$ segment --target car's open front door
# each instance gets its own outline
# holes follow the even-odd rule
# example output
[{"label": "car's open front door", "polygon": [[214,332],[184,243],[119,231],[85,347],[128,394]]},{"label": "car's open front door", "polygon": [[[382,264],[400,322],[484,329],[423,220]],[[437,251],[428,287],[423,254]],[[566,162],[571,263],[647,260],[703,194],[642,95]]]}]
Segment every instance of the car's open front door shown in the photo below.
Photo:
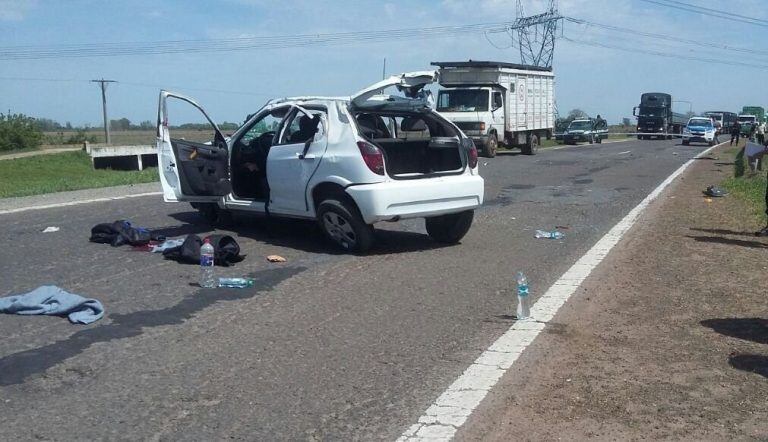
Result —
[{"label": "car's open front door", "polygon": [[157,127],[157,148],[159,172],[165,201],[189,201],[194,202],[215,201],[231,192],[229,173],[228,148],[225,138],[212,120],[202,108],[190,98],[166,91],[160,91]]}]

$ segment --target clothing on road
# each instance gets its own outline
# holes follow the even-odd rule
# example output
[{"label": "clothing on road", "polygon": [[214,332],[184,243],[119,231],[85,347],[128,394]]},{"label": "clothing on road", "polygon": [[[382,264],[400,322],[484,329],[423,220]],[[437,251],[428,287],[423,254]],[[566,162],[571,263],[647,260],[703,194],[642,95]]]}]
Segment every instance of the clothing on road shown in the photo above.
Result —
[{"label": "clothing on road", "polygon": [[70,322],[77,324],[89,324],[102,318],[105,309],[98,300],[85,298],[79,295],[70,293],[56,286],[42,286],[32,291],[19,295],[0,298],[0,313],[27,315],[41,315],[68,316]]}]

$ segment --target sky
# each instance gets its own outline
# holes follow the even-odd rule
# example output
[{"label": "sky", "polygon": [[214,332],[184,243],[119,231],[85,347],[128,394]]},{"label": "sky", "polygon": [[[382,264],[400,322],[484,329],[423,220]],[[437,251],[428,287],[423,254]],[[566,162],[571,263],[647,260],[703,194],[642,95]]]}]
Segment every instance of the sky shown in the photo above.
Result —
[{"label": "sky", "polygon": [[[489,60],[519,62],[519,50],[504,33],[487,36],[480,32],[434,38],[367,42],[274,49],[97,57],[3,60],[2,51],[10,47],[216,39],[401,29],[507,21],[515,18],[515,0],[310,0],[208,0],[0,0],[0,110],[80,125],[102,126],[100,88],[88,80],[102,78],[117,80],[107,90],[110,119],[125,117],[135,123],[156,118],[158,92],[163,87],[195,98],[216,121],[239,122],[260,108],[269,98],[300,95],[348,95],[381,79],[384,57],[388,74],[428,69],[431,61]],[[673,9],[638,0],[559,0],[559,11],[566,16],[619,27],[758,51],[748,53],[662,41],[565,22],[557,34],[572,40],[690,57],[740,62],[765,66],[759,68],[642,54],[557,39],[553,67],[556,77],[556,102],[561,115],[577,107],[592,115],[600,114],[613,124],[631,116],[642,92],[656,91],[672,93],[676,111],[740,110],[743,105],[768,106],[768,28]],[[680,0],[715,10],[728,7],[742,15],[768,19],[766,0]],[[543,12],[545,0],[525,0],[526,16]]]}]

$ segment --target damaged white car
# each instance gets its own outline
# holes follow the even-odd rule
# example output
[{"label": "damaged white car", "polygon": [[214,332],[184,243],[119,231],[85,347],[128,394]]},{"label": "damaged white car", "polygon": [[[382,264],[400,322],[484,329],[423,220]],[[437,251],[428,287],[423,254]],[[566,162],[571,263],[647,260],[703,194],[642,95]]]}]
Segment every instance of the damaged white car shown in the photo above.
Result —
[{"label": "damaged white car", "polygon": [[[363,252],[372,246],[374,239],[373,223],[425,217],[427,233],[438,242],[458,243],[470,229],[474,211],[483,201],[484,183],[478,172],[477,151],[473,142],[454,125],[432,109],[429,94],[422,88],[438,79],[434,71],[397,75],[375,84],[350,97],[300,97],[271,100],[227,139],[201,107],[191,99],[171,92],[160,91],[157,138],[160,177],[165,201],[188,201],[212,221],[234,211],[244,211],[271,216],[316,219],[326,236],[346,251]],[[173,135],[176,129],[168,109],[171,101],[193,106],[210,124],[211,140],[190,141]],[[383,95],[381,91],[394,86],[406,96]]]}]

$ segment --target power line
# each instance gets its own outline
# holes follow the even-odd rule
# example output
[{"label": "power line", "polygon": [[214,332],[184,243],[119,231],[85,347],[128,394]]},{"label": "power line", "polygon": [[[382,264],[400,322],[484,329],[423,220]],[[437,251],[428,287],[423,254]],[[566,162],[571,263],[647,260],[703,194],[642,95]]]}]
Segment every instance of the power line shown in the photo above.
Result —
[{"label": "power line", "polygon": [[717,18],[764,27],[768,27],[768,21],[759,19],[756,19],[723,11],[707,8],[703,8],[698,6],[685,3],[668,0],[640,0],[645,2],[671,8]]},{"label": "power line", "polygon": [[565,17],[566,20],[573,23],[617,32],[675,42],[704,47],[758,55],[768,55],[768,51],[755,49],[750,49],[723,44],[689,39],[662,34],[648,32],[597,23],[571,17]]},{"label": "power line", "polygon": [[596,47],[619,50],[627,52],[638,53],[663,57],[677,59],[681,59],[734,66],[734,65],[755,68],[768,69],[768,64],[756,64],[718,59],[697,57],[686,55],[645,50],[634,48],[629,48],[607,44],[573,39],[561,35],[562,39],[569,42],[582,45]]},{"label": "power line", "polygon": [[312,45],[352,44],[365,42],[433,38],[466,33],[503,33],[519,27],[514,21],[481,23],[462,25],[338,33],[271,36],[200,40],[177,40],[144,42],[76,44],[47,46],[22,46],[0,47],[0,59],[13,60],[71,57],[99,57],[129,55],[149,55],[179,53],[212,52],[252,50],[284,49]]}]

